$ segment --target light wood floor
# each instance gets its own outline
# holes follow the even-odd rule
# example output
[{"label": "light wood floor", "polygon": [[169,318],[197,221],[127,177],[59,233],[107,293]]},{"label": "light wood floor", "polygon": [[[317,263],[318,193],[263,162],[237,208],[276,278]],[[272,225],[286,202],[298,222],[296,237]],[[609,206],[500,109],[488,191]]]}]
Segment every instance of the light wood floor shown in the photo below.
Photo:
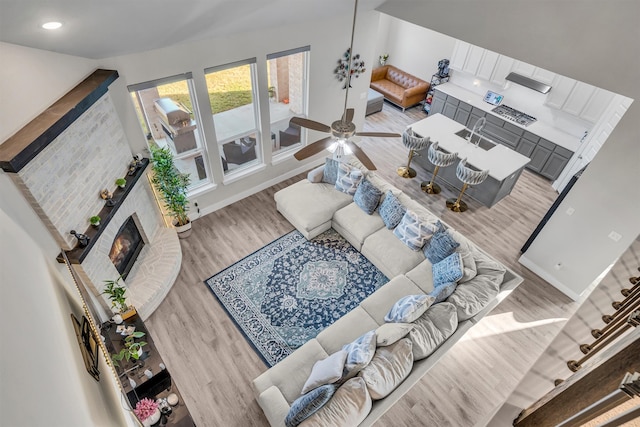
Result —
[{"label": "light wood floor", "polygon": [[[430,196],[420,192],[419,183],[429,176],[417,165],[418,177],[412,180],[400,178],[395,172],[396,167],[406,162],[407,152],[400,139],[369,138],[361,140],[361,146],[376,164],[379,173],[525,278],[525,282],[477,325],[400,401],[376,424],[380,426],[466,426],[483,425],[511,393],[545,348],[558,333],[575,306],[568,298],[518,264],[519,249],[557,196],[547,180],[525,170],[511,195],[489,210],[468,198],[470,211],[460,214],[445,210],[444,200],[455,193],[446,187],[439,196]],[[150,330],[198,426],[263,426],[268,424],[255,400],[250,381],[267,368],[203,283],[207,278],[294,228],[276,211],[273,193],[302,178],[302,174],[195,221],[192,236],[181,241],[183,252],[182,267],[177,281],[165,300],[147,322]],[[385,103],[383,111],[369,116],[364,130],[401,131],[408,125],[425,117],[419,106],[404,112]],[[534,322],[544,319],[558,319],[553,322]]]}]

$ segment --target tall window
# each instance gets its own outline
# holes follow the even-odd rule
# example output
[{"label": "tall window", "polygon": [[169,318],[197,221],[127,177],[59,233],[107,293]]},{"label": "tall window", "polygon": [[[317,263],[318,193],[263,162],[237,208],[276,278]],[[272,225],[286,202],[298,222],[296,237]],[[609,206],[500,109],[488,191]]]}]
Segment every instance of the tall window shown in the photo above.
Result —
[{"label": "tall window", "polygon": [[260,162],[261,152],[261,138],[255,89],[256,73],[256,59],[252,59],[205,69],[205,75],[217,139],[220,149],[222,166],[225,174],[234,173]]},{"label": "tall window", "polygon": [[308,67],[309,45],[301,48],[275,53],[267,55],[268,86],[270,117],[270,127],[272,135],[273,149],[274,153],[300,147],[302,139],[302,129],[297,125],[289,126],[289,119],[294,116],[307,116],[308,74]]},{"label": "tall window", "polygon": [[209,181],[207,167],[205,146],[198,124],[197,104],[193,95],[193,86],[191,72],[148,82],[132,85],[128,87],[137,113],[140,124],[150,147],[168,147],[174,155],[175,163],[177,167],[181,172],[189,174],[191,179],[190,190]]}]

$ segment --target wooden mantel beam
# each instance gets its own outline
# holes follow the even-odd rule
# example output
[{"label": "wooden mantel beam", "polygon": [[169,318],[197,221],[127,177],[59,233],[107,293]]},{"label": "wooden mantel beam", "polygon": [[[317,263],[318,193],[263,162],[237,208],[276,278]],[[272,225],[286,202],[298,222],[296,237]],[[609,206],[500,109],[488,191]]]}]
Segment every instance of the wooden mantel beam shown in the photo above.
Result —
[{"label": "wooden mantel beam", "polygon": [[118,78],[118,71],[98,69],[16,133],[0,145],[0,167],[6,172],[17,173],[83,113],[103,95],[107,92],[109,85]]}]

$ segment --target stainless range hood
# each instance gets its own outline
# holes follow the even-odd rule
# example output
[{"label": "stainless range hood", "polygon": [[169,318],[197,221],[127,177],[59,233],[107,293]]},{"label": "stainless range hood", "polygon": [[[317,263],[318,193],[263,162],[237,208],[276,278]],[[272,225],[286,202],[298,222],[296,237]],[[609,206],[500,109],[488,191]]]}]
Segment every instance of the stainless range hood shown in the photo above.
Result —
[{"label": "stainless range hood", "polygon": [[525,76],[512,72],[507,75],[506,80],[516,83],[544,94],[548,93],[552,88],[550,85],[542,83]]}]

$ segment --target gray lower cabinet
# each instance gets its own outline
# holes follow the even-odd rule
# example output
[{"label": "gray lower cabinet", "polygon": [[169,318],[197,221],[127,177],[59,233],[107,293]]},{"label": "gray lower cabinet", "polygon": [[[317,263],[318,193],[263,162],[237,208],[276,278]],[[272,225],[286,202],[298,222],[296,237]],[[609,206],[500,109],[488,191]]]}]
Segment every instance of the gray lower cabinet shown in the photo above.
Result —
[{"label": "gray lower cabinet", "polygon": [[541,145],[537,145],[534,149],[530,157],[531,161],[526,167],[532,171],[540,173],[548,160],[553,151]]},{"label": "gray lower cabinet", "polygon": [[498,143],[506,146],[531,159],[530,163],[526,165],[526,168],[552,180],[556,180],[574,153],[549,141],[540,137],[500,118],[443,93],[435,89],[431,110],[431,114],[440,113],[453,120],[464,125],[469,129],[473,129],[474,125],[481,117],[485,117],[487,121],[482,131],[482,135]]},{"label": "gray lower cabinet", "polygon": [[443,113],[444,108],[447,97],[448,96],[436,90],[434,93],[430,111],[430,114]]},{"label": "gray lower cabinet", "polygon": [[453,119],[457,122],[466,126],[470,116],[470,112],[465,110],[461,108],[458,108]]},{"label": "gray lower cabinet", "polygon": [[449,118],[453,120],[455,119],[455,115],[458,109],[457,105],[450,103],[448,99],[447,98],[447,102],[445,104],[442,114]]}]

